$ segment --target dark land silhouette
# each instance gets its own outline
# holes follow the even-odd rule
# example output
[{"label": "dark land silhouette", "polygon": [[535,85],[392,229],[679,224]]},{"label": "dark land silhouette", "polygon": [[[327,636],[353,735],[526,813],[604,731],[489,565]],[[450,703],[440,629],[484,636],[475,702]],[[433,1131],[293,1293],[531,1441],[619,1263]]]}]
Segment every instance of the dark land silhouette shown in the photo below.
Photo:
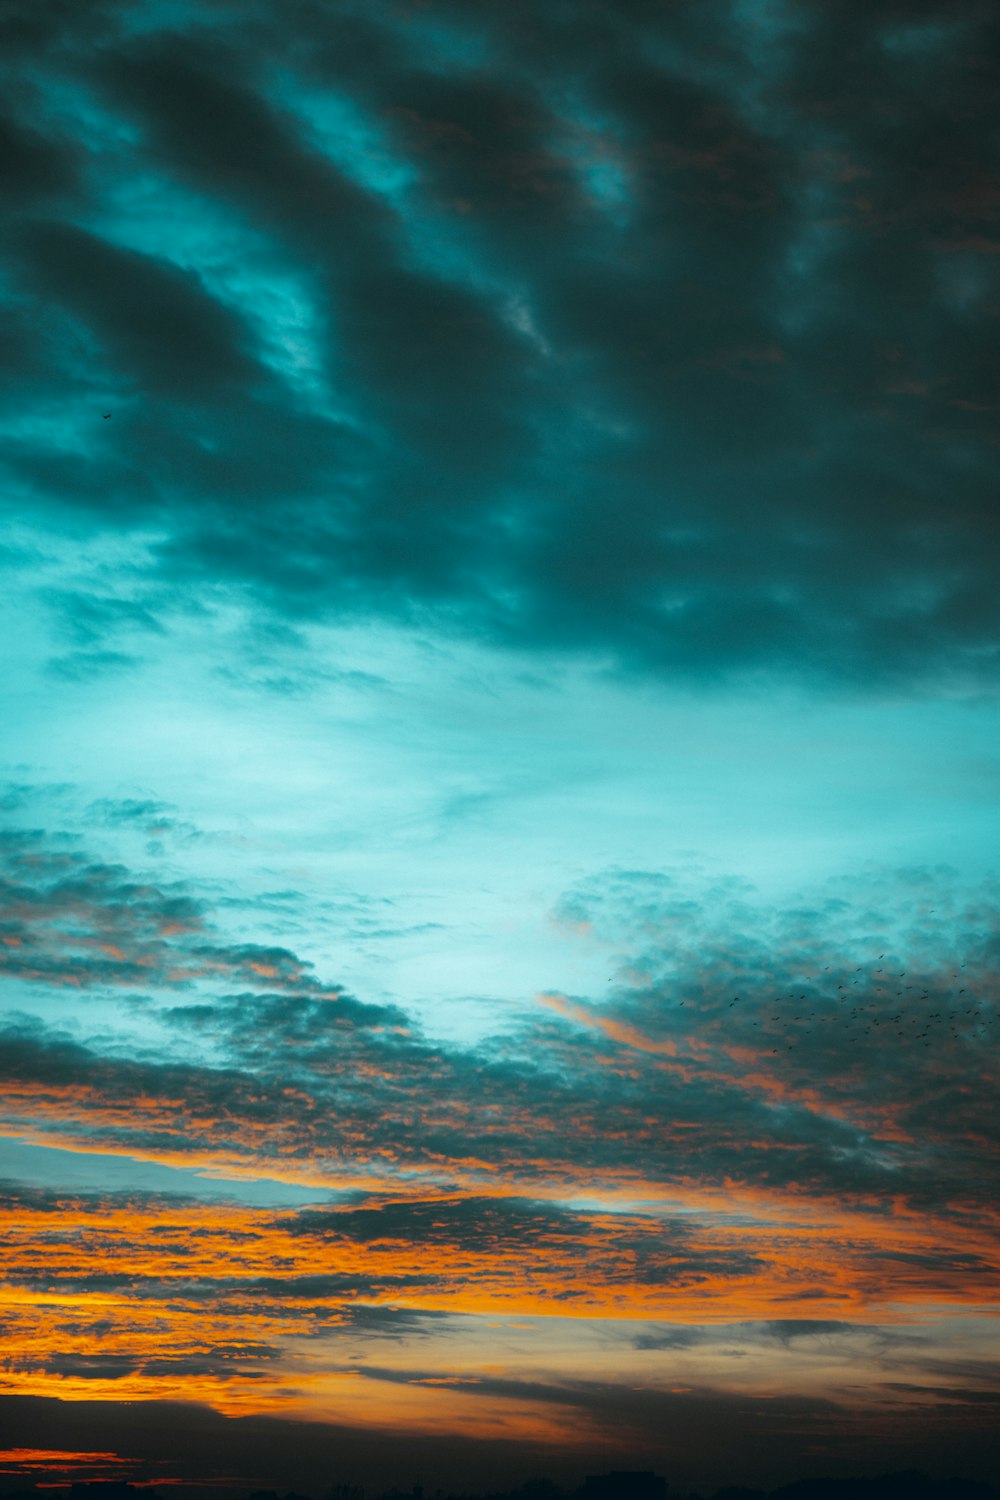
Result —
[{"label": "dark land silhouette", "polygon": [[[439,1489],[428,1492],[417,1482],[410,1489],[368,1490],[364,1485],[334,1482],[324,1494],[314,1497],[271,1489],[224,1492],[241,1500],[1000,1500],[1000,1488],[988,1482],[959,1478],[933,1478],[916,1470],[870,1476],[806,1478],[768,1490],[732,1485],[724,1486],[708,1496],[672,1487],[665,1478],[650,1471],[618,1470],[586,1477],[576,1489],[564,1489],[548,1478],[537,1478],[509,1490],[447,1491]],[[0,1491],[0,1500],[169,1500],[169,1493],[152,1486],[121,1481],[91,1481],[64,1485],[18,1486]]]}]

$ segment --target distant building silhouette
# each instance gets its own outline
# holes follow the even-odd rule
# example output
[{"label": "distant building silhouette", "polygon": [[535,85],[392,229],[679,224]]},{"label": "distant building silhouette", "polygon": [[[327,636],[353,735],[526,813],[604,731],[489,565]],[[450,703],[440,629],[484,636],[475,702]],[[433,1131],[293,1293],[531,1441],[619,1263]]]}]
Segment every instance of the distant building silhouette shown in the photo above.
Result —
[{"label": "distant building silhouette", "polygon": [[150,1490],[144,1485],[131,1485],[124,1479],[88,1479],[81,1484],[69,1485],[69,1500],[164,1500],[158,1490]]},{"label": "distant building silhouette", "polygon": [[70,1500],[162,1500],[161,1493],[152,1488],[136,1486],[126,1481],[116,1480],[76,1482],[70,1486],[69,1494]]},{"label": "distant building silhouette", "polygon": [[664,1478],[650,1471],[613,1471],[607,1474],[587,1476],[579,1492],[581,1500],[665,1500],[667,1486]]}]

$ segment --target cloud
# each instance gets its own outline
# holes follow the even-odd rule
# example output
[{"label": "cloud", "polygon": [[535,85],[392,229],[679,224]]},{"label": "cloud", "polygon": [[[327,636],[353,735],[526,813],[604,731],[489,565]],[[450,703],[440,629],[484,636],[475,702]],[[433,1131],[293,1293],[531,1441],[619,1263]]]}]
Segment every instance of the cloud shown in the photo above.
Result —
[{"label": "cloud", "polygon": [[438,1334],[452,1319],[445,1311],[430,1309],[412,1309],[387,1305],[358,1303],[346,1310],[343,1320],[344,1329],[364,1336],[397,1341],[408,1341],[414,1337],[428,1337]]},{"label": "cloud", "polygon": [[[84,990],[130,987],[185,991],[205,979],[228,985],[254,984],[270,994],[242,994],[165,1010],[165,1018],[192,1028],[252,1033],[251,1013],[256,1012],[256,1028],[266,1037],[280,1030],[287,1039],[330,1026],[406,1026],[406,1015],[396,1007],[366,1005],[314,976],[313,966],[285,947],[224,940],[208,914],[207,904],[179,880],[164,886],[133,874],[124,866],[91,861],[67,840],[11,830],[0,834],[0,973],[29,984]],[[113,824],[138,824],[154,835],[176,826],[158,803],[131,801],[99,804],[92,810]],[[312,1007],[285,1003],[283,996],[311,999]],[[186,834],[197,831],[180,824]]]},{"label": "cloud", "polygon": [[109,360],[151,397],[186,398],[203,402],[247,388],[252,383],[256,368],[249,351],[240,346],[251,341],[240,320],[203,291],[198,278],[159,258],[123,249],[96,235],[65,224],[35,220],[27,223],[17,246],[28,287],[45,301],[56,302],[97,335]]},{"label": "cloud", "polygon": [[[201,1151],[238,1161],[297,1163],[302,1172],[418,1173],[435,1195],[399,1206],[415,1237],[459,1236],[468,1216],[483,1243],[574,1234],[573,1219],[549,1219],[535,1199],[572,1198],[581,1174],[639,1200],[740,1182],[744,1188],[842,1203],[876,1221],[886,1200],[972,1226],[989,1205],[998,1131],[984,1064],[999,1041],[991,984],[996,897],[990,886],[968,891],[946,874],[916,870],[818,890],[794,909],[768,907],[737,883],[612,871],[565,894],[556,918],[606,935],[622,955],[616,981],[600,999],[549,994],[520,1027],[473,1047],[432,1042],[401,1006],[357,999],[289,947],[236,941],[222,929],[220,905],[191,883],[166,883],[90,857],[71,842],[37,834],[8,837],[0,870],[0,963],[25,998],[81,989],[105,1004],[121,993],[155,1031],[127,1048],[28,1012],[4,1020],[8,1117],[58,1131],[84,1129],[90,1145],[175,1154]],[[701,1248],[669,1271],[648,1239],[624,1237],[640,1284],[699,1272],[748,1274],[757,1252]],[[968,1264],[932,1256],[924,1268],[934,1280],[992,1260],[979,1242],[961,1247]],[[897,1275],[913,1276],[927,1246],[900,1242]],[[335,1219],[337,1234],[362,1233],[374,1209]],[[388,1233],[392,1212],[382,1204],[373,1219]],[[481,1194],[497,1172],[505,1194]],[[476,1183],[476,1201],[452,1196]]]},{"label": "cloud", "polygon": [[[134,557],[181,600],[223,581],[282,617],[420,619],[521,648],[589,656],[691,682],[786,676],[820,687],[988,685],[996,655],[996,531],[987,521],[993,485],[991,342],[998,229],[988,117],[994,90],[991,14],[904,4],[885,14],[856,4],[764,19],[722,2],[691,11],[595,6],[569,24],[564,5],[436,7],[419,26],[381,5],[361,15],[259,2],[239,34],[201,11],[130,25],[119,7],[88,12],[90,30],[20,16],[12,56],[38,86],[15,91],[7,131],[13,188],[6,240],[23,325],[6,350],[18,414],[7,457],[43,531],[72,509],[92,532],[133,533]],[[104,670],[120,668],[113,639],[126,622],[106,621]],[[51,416],[56,392],[67,415],[61,431]]]}]

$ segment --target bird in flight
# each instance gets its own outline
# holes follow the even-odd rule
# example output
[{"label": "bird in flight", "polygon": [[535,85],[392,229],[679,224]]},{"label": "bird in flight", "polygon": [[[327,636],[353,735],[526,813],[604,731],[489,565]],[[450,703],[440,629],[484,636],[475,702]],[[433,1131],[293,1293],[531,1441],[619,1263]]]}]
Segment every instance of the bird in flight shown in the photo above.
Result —
[{"label": "bird in flight", "polygon": [[107,421],[110,417],[112,413],[106,413],[108,414],[103,414],[103,419]]}]

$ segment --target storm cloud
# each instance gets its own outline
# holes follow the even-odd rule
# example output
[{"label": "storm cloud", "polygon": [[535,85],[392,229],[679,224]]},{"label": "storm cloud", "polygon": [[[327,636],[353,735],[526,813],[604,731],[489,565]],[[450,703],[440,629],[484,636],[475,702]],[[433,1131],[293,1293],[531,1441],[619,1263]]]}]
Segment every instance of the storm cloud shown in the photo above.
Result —
[{"label": "storm cloud", "polygon": [[[782,675],[819,683],[982,684],[996,667],[995,528],[982,526],[995,494],[996,164],[985,119],[995,87],[995,20],[988,7],[807,5],[790,14],[715,3],[679,11],[642,5],[547,4],[435,8],[417,24],[388,7],[249,4],[238,31],[221,10],[135,17],[115,5],[41,19],[8,8],[8,297],[24,332],[8,346],[9,480],[49,526],[132,533],[151,602],[186,597],[221,579],[285,617],[423,619],[521,648],[593,653],[684,681]],[[113,667],[119,624],[109,615],[101,631]]]}]

